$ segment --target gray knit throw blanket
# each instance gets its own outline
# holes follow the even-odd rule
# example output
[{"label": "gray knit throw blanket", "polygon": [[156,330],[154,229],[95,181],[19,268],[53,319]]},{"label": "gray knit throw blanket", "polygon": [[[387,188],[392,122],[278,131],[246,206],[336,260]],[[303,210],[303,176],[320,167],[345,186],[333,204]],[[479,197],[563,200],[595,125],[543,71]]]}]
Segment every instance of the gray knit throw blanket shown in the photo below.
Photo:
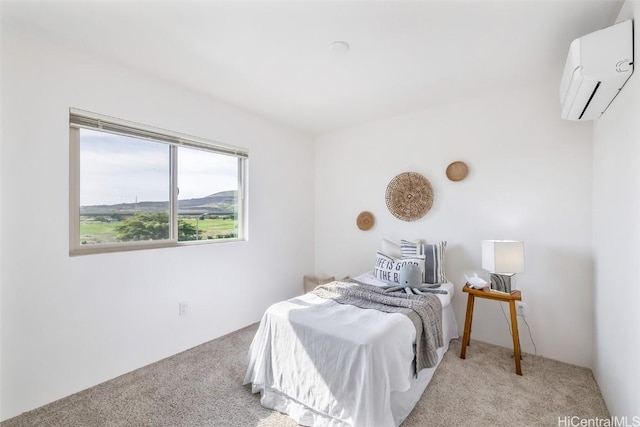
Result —
[{"label": "gray knit throw blanket", "polygon": [[443,346],[442,319],[442,306],[439,298],[432,294],[424,295],[409,295],[403,291],[393,292],[386,292],[381,288],[371,285],[336,281],[316,287],[313,293],[318,296],[327,299],[331,299],[341,304],[347,304],[366,309],[374,309],[388,313],[402,313],[409,317],[416,329],[415,363],[415,377],[424,368],[434,367],[438,361],[437,349]]}]

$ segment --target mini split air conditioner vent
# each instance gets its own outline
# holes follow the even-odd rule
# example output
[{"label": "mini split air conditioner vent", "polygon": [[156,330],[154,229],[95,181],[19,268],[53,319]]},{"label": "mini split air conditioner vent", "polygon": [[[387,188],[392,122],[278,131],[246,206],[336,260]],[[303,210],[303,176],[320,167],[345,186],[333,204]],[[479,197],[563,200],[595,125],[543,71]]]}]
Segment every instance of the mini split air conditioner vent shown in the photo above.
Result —
[{"label": "mini split air conditioner vent", "polygon": [[561,118],[571,120],[592,120],[600,117],[620,91],[633,72],[633,22],[628,20],[596,32],[586,35],[575,40],[571,43],[560,87]]},{"label": "mini split air conditioner vent", "polygon": [[597,92],[599,87],[600,87],[601,82],[598,82],[595,87],[593,91],[579,117],[579,119],[580,121],[583,117],[592,100]]}]

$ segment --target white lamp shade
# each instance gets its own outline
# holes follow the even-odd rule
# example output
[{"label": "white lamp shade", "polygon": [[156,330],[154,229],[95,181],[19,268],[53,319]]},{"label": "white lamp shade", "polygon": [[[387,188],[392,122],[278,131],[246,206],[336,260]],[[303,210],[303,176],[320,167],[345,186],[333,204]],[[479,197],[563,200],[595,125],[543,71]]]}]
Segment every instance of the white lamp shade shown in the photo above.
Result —
[{"label": "white lamp shade", "polygon": [[482,240],[482,268],[492,273],[524,273],[524,242],[519,241],[501,240]]}]

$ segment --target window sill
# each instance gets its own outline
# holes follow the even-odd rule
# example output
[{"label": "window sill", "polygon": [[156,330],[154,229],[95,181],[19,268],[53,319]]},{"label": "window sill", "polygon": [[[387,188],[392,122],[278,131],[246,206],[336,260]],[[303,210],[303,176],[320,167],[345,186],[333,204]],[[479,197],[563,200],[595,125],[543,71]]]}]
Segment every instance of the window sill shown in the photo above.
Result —
[{"label": "window sill", "polygon": [[77,256],[99,254],[123,252],[144,250],[168,248],[173,248],[191,246],[203,246],[207,245],[237,242],[244,242],[248,239],[240,238],[231,238],[227,239],[218,239],[191,241],[186,241],[178,242],[172,241],[144,242],[133,242],[122,244],[109,244],[85,246],[78,248],[70,249],[69,256],[73,257]]}]

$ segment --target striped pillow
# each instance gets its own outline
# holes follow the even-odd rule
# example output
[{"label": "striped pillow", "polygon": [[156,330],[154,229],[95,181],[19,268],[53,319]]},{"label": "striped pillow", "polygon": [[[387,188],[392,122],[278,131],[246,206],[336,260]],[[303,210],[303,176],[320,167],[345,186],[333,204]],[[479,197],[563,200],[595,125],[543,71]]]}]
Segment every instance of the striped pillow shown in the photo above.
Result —
[{"label": "striped pillow", "polygon": [[425,265],[424,272],[424,282],[431,284],[439,284],[447,281],[445,274],[445,266],[444,255],[447,242],[445,241],[441,241],[434,244],[425,244],[424,247]]},{"label": "striped pillow", "polygon": [[418,256],[423,255],[423,244],[421,243],[408,241],[406,240],[401,240],[400,248],[402,256],[402,258],[410,258]]}]

